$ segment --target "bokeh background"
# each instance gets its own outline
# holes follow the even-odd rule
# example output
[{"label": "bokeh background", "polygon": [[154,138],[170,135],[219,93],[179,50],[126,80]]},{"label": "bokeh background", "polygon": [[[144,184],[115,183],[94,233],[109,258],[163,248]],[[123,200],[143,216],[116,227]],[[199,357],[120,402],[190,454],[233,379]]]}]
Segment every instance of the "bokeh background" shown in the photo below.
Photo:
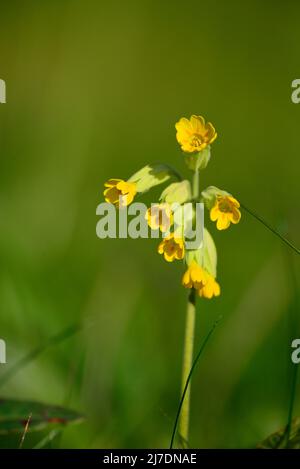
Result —
[{"label": "bokeh background", "polygon": [[[10,367],[37,346],[45,346],[43,353],[11,376],[0,388],[1,396],[66,405],[86,415],[85,423],[67,428],[52,443],[52,447],[85,448],[168,447],[179,398],[186,292],[181,286],[182,263],[168,265],[156,252],[156,240],[99,240],[95,233],[97,204],[102,201],[103,182],[110,177],[126,178],[147,163],[160,161],[169,163],[188,176],[175,136],[174,124],[180,117],[201,114],[214,123],[218,133],[209,167],[201,175],[202,188],[212,184],[228,190],[300,246],[299,223],[299,133],[300,107],[291,102],[291,81],[299,76],[299,3],[272,1],[178,1],[134,0],[110,2],[91,0],[11,1],[1,5],[0,54],[0,77],[7,83],[7,104],[0,106],[0,306],[0,337],[7,341],[7,365],[0,365],[0,380]],[[299,258],[246,212],[240,224],[220,233],[207,221],[218,248],[218,277],[223,292],[219,299],[198,302],[196,349],[220,313],[224,316],[200,361],[193,379],[190,446],[204,448],[251,448],[269,434],[286,425],[291,385],[290,342],[300,334],[297,324],[297,286]],[[47,345],[49,338],[78,323],[81,330],[52,347]],[[19,438],[0,437],[1,447],[14,446]],[[29,448],[43,436],[31,434],[25,440]],[[144,199],[155,202],[161,188]],[[300,412],[300,399],[296,399],[295,415]]]}]

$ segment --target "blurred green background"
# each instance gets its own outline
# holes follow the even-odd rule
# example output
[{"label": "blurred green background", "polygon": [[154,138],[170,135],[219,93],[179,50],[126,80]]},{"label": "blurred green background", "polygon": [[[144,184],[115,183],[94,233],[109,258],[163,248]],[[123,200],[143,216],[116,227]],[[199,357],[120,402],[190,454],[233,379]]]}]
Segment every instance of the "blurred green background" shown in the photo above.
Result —
[{"label": "blurred green background", "polygon": [[[1,300],[0,335],[7,343],[7,365],[0,365],[0,379],[11,365],[36,347],[75,322],[83,324],[83,330],[58,345],[46,349],[36,360],[21,369],[0,389],[1,396],[66,405],[85,414],[85,423],[66,429],[52,447],[97,448],[167,447],[179,399],[186,292],[180,285],[182,263],[167,264],[156,254],[156,240],[99,240],[95,235],[97,204],[102,201],[103,182],[110,177],[126,178],[145,164],[158,161],[168,162],[187,175],[173,126],[180,117],[200,113],[214,124],[218,133],[209,167],[201,175],[202,188],[212,184],[227,190],[255,210],[299,246],[299,132],[300,106],[291,103],[291,81],[299,76],[300,4],[294,1],[231,1],[130,1],[62,0],[17,2],[13,0],[1,5],[0,51],[0,77],[7,83],[7,104],[0,106],[0,296]],[[290,341],[300,335],[297,326],[297,283],[299,258],[253,218],[244,213],[240,224],[220,233],[208,219],[207,222],[218,248],[218,278],[223,291],[219,299],[198,301],[196,348],[220,313],[224,316],[205,352],[193,378],[190,446],[195,448],[249,448],[287,423],[291,376]],[[17,445],[16,439],[0,437],[0,447]],[[25,441],[28,448],[42,437],[30,434]],[[162,187],[144,199],[154,202]],[[295,415],[300,413],[300,399],[296,401]]]}]

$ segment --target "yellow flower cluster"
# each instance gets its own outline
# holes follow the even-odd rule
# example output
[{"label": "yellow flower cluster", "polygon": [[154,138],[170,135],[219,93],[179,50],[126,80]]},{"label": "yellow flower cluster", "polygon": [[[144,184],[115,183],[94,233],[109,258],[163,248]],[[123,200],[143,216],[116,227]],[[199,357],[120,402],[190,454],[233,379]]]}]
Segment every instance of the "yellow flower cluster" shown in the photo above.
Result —
[{"label": "yellow flower cluster", "polygon": [[[187,267],[182,279],[182,283],[185,288],[194,289],[200,297],[211,299],[220,295],[220,287],[216,279],[216,250],[211,235],[207,232],[207,242],[192,257],[188,256],[183,236],[179,235],[172,230],[174,216],[169,204],[175,202],[180,205],[186,202],[203,202],[209,211],[211,221],[216,222],[217,230],[226,230],[231,224],[238,224],[241,218],[240,204],[232,195],[225,191],[212,186],[209,187],[202,192],[200,197],[191,192],[191,183],[187,180],[171,184],[163,191],[159,203],[154,204],[147,210],[145,217],[151,230],[159,230],[164,236],[157,249],[167,262],[185,259]],[[176,137],[181,149],[185,153],[187,166],[196,172],[206,167],[210,159],[210,146],[217,138],[216,130],[210,122],[206,122],[202,116],[193,115],[188,119],[183,117],[176,124]],[[130,204],[138,193],[142,193],[178,174],[167,165],[147,165],[126,181],[121,179],[109,179],[105,184],[104,196],[106,202],[110,202],[119,208],[125,207]]]}]

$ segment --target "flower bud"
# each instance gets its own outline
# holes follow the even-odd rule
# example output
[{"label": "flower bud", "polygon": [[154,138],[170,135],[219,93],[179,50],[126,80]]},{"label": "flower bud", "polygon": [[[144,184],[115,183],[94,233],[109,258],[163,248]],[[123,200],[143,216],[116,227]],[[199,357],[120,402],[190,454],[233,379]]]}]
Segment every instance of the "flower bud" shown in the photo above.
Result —
[{"label": "flower bud", "polygon": [[194,171],[198,170],[205,169],[208,164],[209,161],[211,156],[210,146],[207,146],[202,150],[198,153],[192,154],[186,154],[185,157],[185,161],[189,169],[193,170]]},{"label": "flower bud", "polygon": [[192,196],[191,191],[191,186],[189,180],[183,180],[183,181],[170,184],[162,193],[160,197],[160,201],[165,202],[169,204],[176,203],[182,204],[190,200]]}]

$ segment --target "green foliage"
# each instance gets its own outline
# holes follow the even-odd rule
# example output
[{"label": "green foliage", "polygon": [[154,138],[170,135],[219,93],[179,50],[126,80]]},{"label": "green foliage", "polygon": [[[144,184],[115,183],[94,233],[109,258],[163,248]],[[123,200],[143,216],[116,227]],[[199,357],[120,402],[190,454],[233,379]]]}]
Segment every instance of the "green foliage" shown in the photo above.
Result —
[{"label": "green foliage", "polygon": [[78,423],[83,420],[83,416],[76,412],[59,406],[53,406],[36,402],[7,399],[0,399],[0,435],[6,435],[12,433],[23,433],[28,421],[28,432],[43,430],[48,428],[63,426],[61,427],[74,423]]},{"label": "green foliage", "polygon": [[295,417],[292,421],[290,431],[289,433],[286,427],[272,434],[260,443],[257,447],[261,449],[300,449],[300,417]]}]

